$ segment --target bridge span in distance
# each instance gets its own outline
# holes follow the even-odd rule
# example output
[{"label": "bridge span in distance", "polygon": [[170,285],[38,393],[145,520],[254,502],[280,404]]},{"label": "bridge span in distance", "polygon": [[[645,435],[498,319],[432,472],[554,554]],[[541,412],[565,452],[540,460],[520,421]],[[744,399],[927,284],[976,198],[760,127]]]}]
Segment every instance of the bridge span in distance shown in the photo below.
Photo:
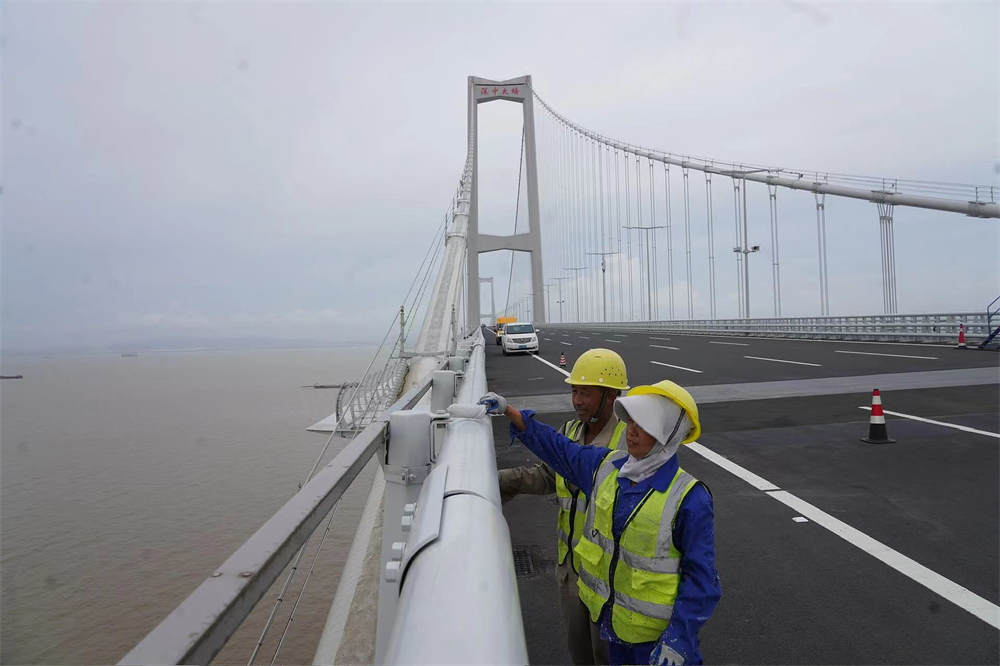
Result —
[{"label": "bridge span in distance", "polygon": [[[707,663],[872,663],[995,663],[1000,652],[998,470],[1000,466],[1000,355],[933,345],[792,340],[637,332],[543,326],[539,356],[502,356],[498,347],[487,345],[488,386],[554,426],[571,417],[568,388],[557,360],[564,352],[568,368],[579,354],[591,347],[611,347],[625,358],[632,386],[669,378],[691,389],[699,403],[704,431],[697,446],[682,448],[680,464],[710,485],[715,500],[717,561],[725,596],[700,637]],[[556,509],[553,497],[519,496],[504,506],[515,550],[524,623],[531,663],[568,663],[557,604],[552,536]],[[859,440],[867,433],[871,390],[881,388],[892,444],[872,445]],[[536,461],[520,443],[510,441],[505,420],[493,420],[499,468]]]}]

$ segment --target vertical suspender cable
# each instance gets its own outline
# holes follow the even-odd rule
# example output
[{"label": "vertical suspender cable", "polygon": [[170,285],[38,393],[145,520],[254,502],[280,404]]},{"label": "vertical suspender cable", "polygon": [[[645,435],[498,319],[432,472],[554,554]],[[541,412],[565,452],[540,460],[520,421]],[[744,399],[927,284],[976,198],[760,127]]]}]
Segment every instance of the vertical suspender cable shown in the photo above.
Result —
[{"label": "vertical suspender cable", "polygon": [[825,210],[825,193],[814,193],[816,203],[817,215],[817,232],[819,279],[820,283],[820,305],[821,315],[825,316],[829,314],[828,303],[828,294],[826,282],[827,271],[826,266]]},{"label": "vertical suspender cable", "polygon": [[[636,182],[636,195],[637,211],[636,226],[640,232],[638,237],[639,273],[639,281],[640,293],[639,298],[640,305],[639,309],[641,318],[644,312],[647,319],[649,318],[648,311],[643,306],[643,302],[641,298],[641,289],[644,281],[644,277],[648,274],[648,265],[645,265],[646,254],[642,218],[641,201],[642,197],[641,188],[640,157],[636,153],[635,160]],[[647,294],[648,301],[648,280],[646,280]]]},{"label": "vertical suspender cable", "polygon": [[665,184],[664,191],[665,201],[666,223],[667,265],[669,316],[670,320],[674,320],[674,289],[672,263],[672,225],[670,201],[670,173],[668,164],[664,161],[664,176]]},{"label": "vertical suspender cable", "polygon": [[715,320],[717,315],[716,304],[716,284],[714,248],[713,219],[712,196],[712,181],[710,172],[705,172],[706,196],[707,234],[709,266],[709,286],[710,308],[710,318]]},{"label": "vertical suspender cable", "polygon": [[733,179],[734,193],[734,215],[736,244],[733,249],[736,253],[737,267],[737,283],[738,315],[740,318],[744,317],[743,282],[743,268],[742,264],[744,257],[742,253],[741,230],[741,220],[740,197],[741,181],[734,177]]},{"label": "vertical suspender cable", "polygon": [[598,145],[598,171],[600,202],[600,240],[602,293],[602,321],[607,322],[606,283],[606,251],[605,207],[603,174],[604,160],[606,149],[603,145]]},{"label": "vertical suspender cable", "polygon": [[[626,232],[628,276],[627,280],[628,284],[629,306],[629,321],[634,321],[633,290],[633,279],[634,275],[632,263],[632,251],[631,234]],[[629,201],[630,197],[628,159],[629,152],[623,153],[625,188],[625,195],[626,227],[631,226],[630,205]]]},{"label": "vertical suspender cable", "polygon": [[653,295],[652,300],[652,307],[651,320],[659,320],[658,278],[656,248],[656,226],[655,203],[655,183],[653,162],[647,158],[647,164],[649,171],[650,207],[650,243],[649,243],[651,263],[651,277]]},{"label": "vertical suspender cable", "polygon": [[615,266],[618,270],[618,321],[625,321],[625,281],[622,277],[623,261],[624,257],[622,254],[622,202],[621,179],[618,173],[618,149],[615,147],[615,229],[618,235],[618,261],[615,262]]},{"label": "vertical suspender cable", "polygon": [[687,311],[688,319],[693,319],[693,295],[691,253],[690,218],[689,176],[687,167],[682,167],[682,171],[684,183],[685,226],[686,257],[687,301],[688,306]]},{"label": "vertical suspender cable", "polygon": [[778,218],[776,196],[777,186],[768,184],[771,218],[772,273],[773,295],[774,317],[781,317],[780,278],[780,272],[778,226]]}]

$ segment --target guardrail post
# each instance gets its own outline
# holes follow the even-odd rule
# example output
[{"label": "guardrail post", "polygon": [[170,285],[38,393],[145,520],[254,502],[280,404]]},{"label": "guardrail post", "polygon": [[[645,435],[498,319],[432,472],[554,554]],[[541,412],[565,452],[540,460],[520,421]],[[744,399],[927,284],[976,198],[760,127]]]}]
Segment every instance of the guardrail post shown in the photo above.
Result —
[{"label": "guardrail post", "polygon": [[398,577],[402,549],[396,545],[405,541],[405,534],[409,529],[421,488],[431,469],[431,415],[428,411],[400,410],[390,414],[386,461],[383,466],[386,484],[383,509],[381,565],[379,584],[378,619],[376,631],[376,662],[381,663],[381,655],[392,628],[398,597]]},{"label": "guardrail post", "polygon": [[454,402],[456,387],[456,372],[447,370],[433,371],[432,377],[431,394],[431,411],[437,413],[446,412],[449,405]]}]

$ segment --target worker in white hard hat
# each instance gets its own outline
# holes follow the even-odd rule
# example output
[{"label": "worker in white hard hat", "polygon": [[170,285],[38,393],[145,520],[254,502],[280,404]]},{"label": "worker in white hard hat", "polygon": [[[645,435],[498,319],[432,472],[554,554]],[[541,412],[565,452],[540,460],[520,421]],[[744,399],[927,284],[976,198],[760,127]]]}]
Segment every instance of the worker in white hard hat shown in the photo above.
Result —
[{"label": "worker in white hard hat", "polygon": [[[579,567],[579,556],[571,555],[582,531],[586,514],[586,498],[577,487],[544,463],[498,470],[498,478],[502,500],[506,502],[519,494],[556,494],[559,505],[556,574],[562,611],[567,630],[568,649],[575,665],[608,664],[607,644],[601,637],[578,593],[577,574]],[[571,399],[577,418],[564,422],[557,431],[578,444],[597,447],[603,450],[623,448],[625,425],[614,414],[614,401],[628,385],[625,363],[619,354],[609,349],[595,348],[585,352],[575,361],[571,373],[563,380],[572,387]]]},{"label": "worker in white hard hat", "polygon": [[722,594],[715,563],[713,502],[707,486],[679,467],[678,446],[693,442],[701,433],[697,405],[688,391],[668,379],[653,385],[639,386],[615,401],[614,411],[626,424],[627,451],[608,451],[579,445],[535,418],[532,410],[518,411],[497,394],[489,393],[479,400],[491,414],[505,414],[511,421],[511,433],[589,498],[585,524],[573,551],[580,558],[578,592],[601,636],[608,641],[610,664],[702,664],[698,632],[713,612]]}]

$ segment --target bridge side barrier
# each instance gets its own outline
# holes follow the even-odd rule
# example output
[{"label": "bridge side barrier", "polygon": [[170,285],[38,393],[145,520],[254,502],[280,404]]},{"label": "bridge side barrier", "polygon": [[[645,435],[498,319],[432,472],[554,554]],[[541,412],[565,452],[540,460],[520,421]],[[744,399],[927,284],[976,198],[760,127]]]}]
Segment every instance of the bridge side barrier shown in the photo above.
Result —
[{"label": "bridge side barrier", "polygon": [[[373,455],[382,447],[387,424],[383,418],[371,423],[310,480],[154,629],[123,657],[119,664],[208,664],[238,628],[324,518],[332,509]],[[431,374],[398,399],[386,412],[407,409],[418,403],[431,386]]]},{"label": "bridge side barrier", "polygon": [[[391,415],[383,528],[387,533],[395,524],[404,528],[383,552],[383,573],[379,599],[379,622],[376,661],[381,664],[424,664],[461,663],[524,664],[528,661],[509,532],[501,510],[491,423],[483,411],[470,407],[486,390],[484,338],[477,328],[465,364],[452,359],[451,367],[463,378],[451,411],[402,411]],[[416,501],[400,506],[400,500],[391,501],[390,478],[402,479],[408,475],[390,463],[402,460],[409,464],[402,469],[415,470],[424,462],[432,467],[420,486]],[[432,388],[431,409],[440,408],[455,390],[444,381]],[[440,389],[448,395],[433,395]]]},{"label": "bridge side barrier", "polygon": [[546,324],[546,328],[586,328],[594,330],[630,330],[648,332],[672,332],[702,335],[732,335],[741,336],[898,342],[921,342],[951,344],[957,340],[959,324],[964,324],[968,335],[986,335],[989,327],[982,312],[899,315],[874,315],[862,316],[695,320],[628,322]]}]

